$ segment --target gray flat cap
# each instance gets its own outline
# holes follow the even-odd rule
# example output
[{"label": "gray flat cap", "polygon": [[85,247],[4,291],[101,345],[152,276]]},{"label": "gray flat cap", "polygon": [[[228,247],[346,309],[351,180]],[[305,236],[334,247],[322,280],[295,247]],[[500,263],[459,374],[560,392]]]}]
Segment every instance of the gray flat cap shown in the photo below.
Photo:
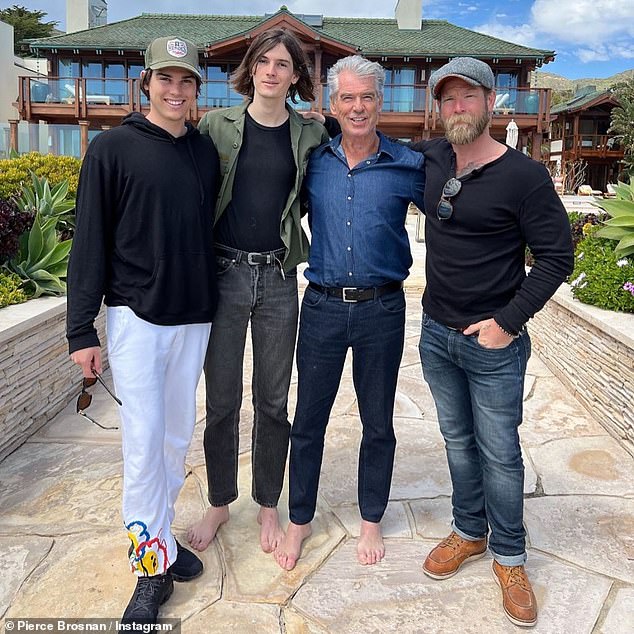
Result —
[{"label": "gray flat cap", "polygon": [[469,57],[457,57],[452,60],[431,74],[429,81],[429,85],[434,98],[438,98],[440,86],[444,80],[454,77],[462,80],[474,86],[480,86],[491,91],[494,87],[495,81],[492,70],[488,64],[477,59]]}]

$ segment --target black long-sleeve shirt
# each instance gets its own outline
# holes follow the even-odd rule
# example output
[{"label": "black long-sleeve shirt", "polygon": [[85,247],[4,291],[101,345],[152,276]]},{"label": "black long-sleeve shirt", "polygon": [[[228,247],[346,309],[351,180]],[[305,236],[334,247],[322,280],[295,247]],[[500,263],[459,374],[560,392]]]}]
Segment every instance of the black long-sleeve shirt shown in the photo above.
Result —
[{"label": "black long-sleeve shirt", "polygon": [[[542,164],[511,148],[500,157],[462,179],[462,190],[452,199],[453,213],[449,220],[439,220],[435,211],[444,185],[455,173],[455,153],[445,138],[415,143],[411,147],[424,153],[426,174],[425,206],[426,226],[426,287],[423,297],[423,309],[433,319],[451,327],[461,328],[492,316],[507,332],[516,333],[548,300],[573,269],[573,250],[569,222],[563,205],[555,191],[549,174]],[[535,259],[535,264],[527,275],[525,271],[525,249],[528,245]]]}]

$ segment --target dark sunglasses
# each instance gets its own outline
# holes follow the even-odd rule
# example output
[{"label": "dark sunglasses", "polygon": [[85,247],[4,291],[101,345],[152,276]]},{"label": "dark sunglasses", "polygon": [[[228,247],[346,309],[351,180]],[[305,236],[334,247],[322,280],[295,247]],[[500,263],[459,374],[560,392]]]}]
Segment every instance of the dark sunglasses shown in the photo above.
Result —
[{"label": "dark sunglasses", "polygon": [[105,430],[115,430],[119,427],[108,427],[101,424],[84,412],[91,405],[92,399],[92,395],[86,391],[98,382],[104,387],[107,392],[117,403],[120,407],[122,404],[121,400],[111,391],[98,373],[93,369],[93,377],[84,377],[82,381],[82,390],[77,400],[76,409],[78,414],[86,418],[94,424]]},{"label": "dark sunglasses", "polygon": [[452,177],[445,183],[440,200],[437,206],[437,216],[439,220],[447,220],[451,218],[453,213],[453,206],[450,199],[456,196],[460,191],[462,187],[462,182],[456,178]]}]

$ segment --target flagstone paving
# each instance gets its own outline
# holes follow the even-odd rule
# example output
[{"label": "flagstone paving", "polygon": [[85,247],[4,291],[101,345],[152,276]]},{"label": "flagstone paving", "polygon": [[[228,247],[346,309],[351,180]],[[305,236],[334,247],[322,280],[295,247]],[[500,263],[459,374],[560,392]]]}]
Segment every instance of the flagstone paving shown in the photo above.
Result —
[{"label": "flagstone paving", "polygon": [[[349,361],[328,428],[317,516],[300,560],[294,571],[284,572],[258,547],[257,507],[250,497],[250,459],[251,393],[246,371],[241,425],[240,498],[231,507],[231,518],[202,556],[206,572],[190,584],[176,584],[175,592],[160,614],[182,618],[184,634],[227,632],[234,634],[497,633],[520,631],[503,616],[499,590],[491,575],[491,555],[464,567],[458,575],[445,581],[433,581],[420,572],[426,553],[447,533],[451,517],[451,490],[443,445],[431,396],[421,377],[417,348],[420,325],[420,290],[423,283],[422,246],[415,244],[416,262],[409,282],[406,342],[395,408],[397,447],[391,498],[383,523],[387,557],[377,566],[361,566],[356,562],[359,516],[356,501],[356,474],[360,426]],[[525,420],[520,430],[526,466],[525,501],[529,556],[527,566],[541,611],[534,633],[615,634],[634,633],[634,459],[596,423],[535,355],[529,362],[525,393]],[[75,414],[73,403],[0,464],[0,628],[4,631],[4,619],[20,617],[119,617],[135,585],[126,564],[127,539],[120,528],[121,458],[118,431],[102,431]],[[204,427],[204,384],[198,390],[198,422],[187,460],[188,474],[176,508],[175,533],[184,541],[187,526],[201,516],[207,506],[202,438]],[[116,405],[97,389],[90,414],[105,425],[118,425]],[[287,490],[280,501],[281,518],[287,522]],[[291,412],[297,398],[295,374],[291,391]]]}]

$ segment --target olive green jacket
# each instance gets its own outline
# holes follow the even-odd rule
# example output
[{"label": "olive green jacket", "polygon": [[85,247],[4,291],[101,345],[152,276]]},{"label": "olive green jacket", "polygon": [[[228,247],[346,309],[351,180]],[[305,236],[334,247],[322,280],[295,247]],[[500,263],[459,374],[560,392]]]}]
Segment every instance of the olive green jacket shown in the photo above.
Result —
[{"label": "olive green jacket", "polygon": [[[281,238],[286,248],[286,253],[283,263],[284,270],[289,271],[300,263],[307,260],[309,249],[308,239],[301,225],[301,215],[299,195],[311,151],[330,139],[323,126],[314,120],[305,119],[286,104],[290,119],[290,130],[292,150],[297,170],[295,180],[282,213],[280,227]],[[216,147],[219,155],[222,181],[216,207],[215,224],[221,216],[231,201],[238,156],[242,143],[246,109],[250,102],[246,100],[242,105],[206,113],[199,123],[200,132],[210,136]]]}]

